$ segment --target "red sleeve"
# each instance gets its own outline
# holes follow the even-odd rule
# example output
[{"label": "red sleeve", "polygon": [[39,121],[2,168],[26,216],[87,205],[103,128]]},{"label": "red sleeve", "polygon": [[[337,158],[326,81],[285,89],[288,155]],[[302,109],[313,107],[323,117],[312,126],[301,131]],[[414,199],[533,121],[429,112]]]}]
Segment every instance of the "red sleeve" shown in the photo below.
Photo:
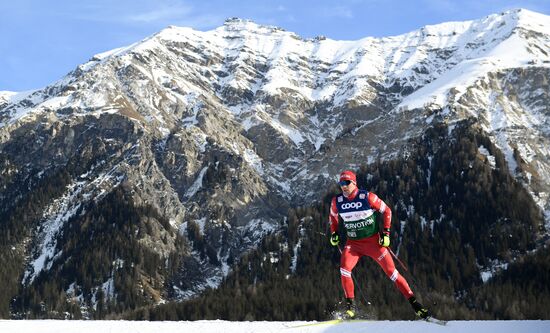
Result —
[{"label": "red sleeve", "polygon": [[336,204],[336,198],[335,196],[332,200],[331,205],[329,217],[329,221],[330,225],[331,233],[336,232],[338,229],[338,212]]},{"label": "red sleeve", "polygon": [[371,192],[369,192],[368,196],[368,200],[371,207],[376,210],[383,214],[383,228],[386,229],[390,229],[391,225],[391,221],[392,213],[390,208],[375,194]]}]

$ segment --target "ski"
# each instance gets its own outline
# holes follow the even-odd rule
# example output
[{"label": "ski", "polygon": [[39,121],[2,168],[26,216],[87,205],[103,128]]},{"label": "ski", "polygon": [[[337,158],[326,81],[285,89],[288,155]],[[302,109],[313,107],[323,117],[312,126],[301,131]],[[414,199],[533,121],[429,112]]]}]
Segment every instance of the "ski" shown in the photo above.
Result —
[{"label": "ski", "polygon": [[332,324],[336,324],[344,320],[342,319],[333,319],[335,320],[331,320],[316,322],[303,324],[294,326],[290,326],[289,328],[295,328],[313,326],[328,325]]},{"label": "ski", "polygon": [[441,320],[430,316],[422,320],[424,320],[424,321],[436,324],[443,326],[445,326],[447,323],[447,321]]},{"label": "ski", "polygon": [[307,323],[299,325],[293,326],[288,327],[290,328],[296,328],[312,326],[331,325],[346,323],[355,323],[368,322],[371,320],[363,319],[332,319],[334,320],[329,320],[317,322]]},{"label": "ski", "polygon": [[[315,322],[310,322],[294,326],[290,326],[287,328],[296,328],[314,326],[330,325],[334,325],[348,323],[363,323],[373,321],[366,319],[334,319],[330,320]],[[431,323],[443,326],[446,326],[447,321],[438,319],[431,316],[421,320]]]}]

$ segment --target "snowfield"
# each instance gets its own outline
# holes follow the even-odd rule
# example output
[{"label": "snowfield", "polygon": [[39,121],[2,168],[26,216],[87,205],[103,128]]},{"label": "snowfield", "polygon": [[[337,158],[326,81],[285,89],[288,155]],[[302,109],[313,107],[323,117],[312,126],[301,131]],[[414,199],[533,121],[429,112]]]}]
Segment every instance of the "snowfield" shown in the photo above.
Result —
[{"label": "snowfield", "polygon": [[0,320],[0,332],[5,333],[32,333],[36,332],[47,333],[71,333],[113,332],[120,333],[169,333],[174,332],[185,333],[189,332],[210,333],[272,333],[276,332],[299,333],[335,332],[342,333],[357,333],[361,332],[392,333],[404,332],[409,333],[423,333],[442,332],[449,333],[478,332],[489,333],[493,332],[504,333],[516,333],[520,332],[539,333],[545,333],[550,332],[550,321],[452,321],[443,326],[421,321],[372,321],[331,324],[319,324],[315,322],[251,322],[207,321],[154,322],[146,321],[69,321],[47,320],[23,320],[19,321],[7,320]]}]

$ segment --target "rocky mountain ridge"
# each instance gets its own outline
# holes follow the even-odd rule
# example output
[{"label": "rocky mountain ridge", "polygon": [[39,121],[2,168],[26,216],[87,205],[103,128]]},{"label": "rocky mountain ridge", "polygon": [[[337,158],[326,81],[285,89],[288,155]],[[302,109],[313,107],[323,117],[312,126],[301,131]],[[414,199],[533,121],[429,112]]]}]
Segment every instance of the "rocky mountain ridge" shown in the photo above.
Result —
[{"label": "rocky mountain ridge", "polygon": [[[286,30],[239,19],[229,19],[222,27],[206,32],[172,26],[136,44],[96,55],[57,82],[40,90],[21,93],[0,92],[0,200],[6,215],[40,180],[61,170],[68,170],[70,182],[62,195],[52,198],[22,243],[12,244],[26,259],[21,281],[29,287],[40,273],[47,274],[64,252],[59,240],[69,220],[116,189],[123,186],[137,206],[151,206],[189,241],[184,251],[190,262],[180,275],[195,282],[185,286],[174,284],[154,300],[189,297],[209,286],[215,287],[227,273],[231,262],[273,230],[277,230],[288,208],[314,202],[342,169],[406,154],[408,140],[419,136],[435,122],[451,124],[472,117],[505,154],[510,172],[523,182],[546,215],[547,230],[550,218],[550,128],[549,123],[550,17],[524,10],[514,10],[476,20],[427,26],[407,34],[384,38],[366,38],[356,41],[337,41],[324,38],[304,39]],[[139,241],[165,259],[174,249],[176,234],[166,233],[160,220],[151,218],[155,231]],[[204,238],[209,248],[198,250],[192,231]],[[208,251],[208,259],[199,254]]]}]

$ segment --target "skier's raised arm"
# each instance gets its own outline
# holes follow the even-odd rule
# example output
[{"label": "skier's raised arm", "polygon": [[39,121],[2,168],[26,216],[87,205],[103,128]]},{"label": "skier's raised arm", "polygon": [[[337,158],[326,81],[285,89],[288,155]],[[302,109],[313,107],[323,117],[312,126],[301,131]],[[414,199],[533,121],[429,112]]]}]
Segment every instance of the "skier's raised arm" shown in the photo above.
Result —
[{"label": "skier's raised arm", "polygon": [[336,198],[333,198],[331,204],[330,210],[329,221],[331,233],[337,232],[338,228],[338,212],[336,204]]}]

